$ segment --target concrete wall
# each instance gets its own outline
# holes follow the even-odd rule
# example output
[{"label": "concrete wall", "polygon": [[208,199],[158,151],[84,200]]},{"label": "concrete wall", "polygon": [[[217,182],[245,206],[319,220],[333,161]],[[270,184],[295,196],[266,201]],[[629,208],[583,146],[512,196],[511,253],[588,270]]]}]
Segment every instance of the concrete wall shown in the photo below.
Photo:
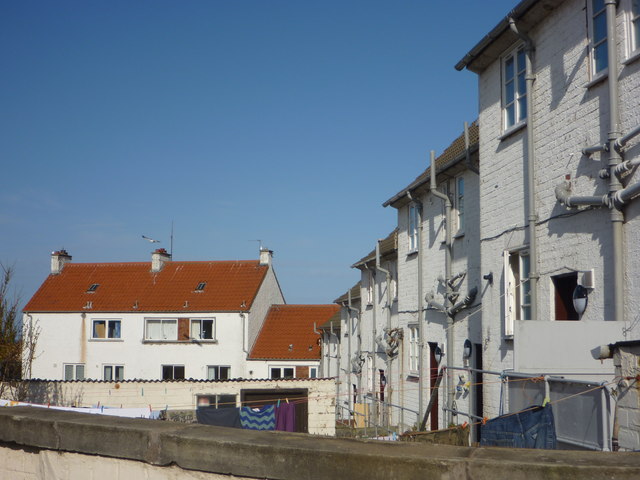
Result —
[{"label": "concrete wall", "polygon": [[[501,119],[501,64],[497,60],[479,75],[481,180],[480,191],[482,210],[480,229],[482,273],[493,272],[495,281],[483,297],[483,324],[482,328],[484,368],[494,370],[524,367],[529,371],[549,368],[548,358],[553,358],[555,371],[573,371],[577,368],[601,370],[600,366],[589,362],[578,365],[578,359],[585,359],[586,351],[578,356],[569,355],[576,347],[590,349],[602,329],[597,323],[613,320],[612,267],[612,232],[608,209],[597,209],[572,216],[556,200],[553,189],[569,175],[574,195],[599,195],[607,193],[608,184],[598,177],[598,171],[606,165],[607,155],[588,157],[581,155],[581,148],[606,141],[608,126],[608,101],[607,80],[590,86],[587,25],[584,0],[570,0],[564,2],[529,33],[536,47],[534,62],[535,75],[533,120],[535,156],[535,194],[539,223],[537,229],[539,263],[538,322],[547,322],[543,329],[529,324],[516,329],[515,334],[524,336],[514,341],[504,336],[504,279],[503,252],[527,245],[527,196],[525,163],[527,126],[504,137]],[[577,328],[566,329],[564,323],[554,321],[554,292],[552,276],[591,268],[595,273],[595,287],[589,297],[589,305]],[[620,340],[637,315],[640,287],[636,273],[640,267],[640,221],[638,217],[639,201],[635,201],[625,212],[625,322],[609,329],[606,342]],[[640,80],[638,60],[615,68],[620,72],[622,132],[626,132],[637,125],[640,119],[637,97]],[[486,414],[491,416],[497,413],[499,390],[488,386],[485,390]],[[620,7],[618,25],[620,58],[625,59],[626,31]],[[636,158],[640,152],[636,138],[624,155],[626,159]],[[567,354],[559,356],[557,350],[549,352],[549,338],[559,346],[564,344]],[[635,184],[640,178],[637,171],[623,181]],[[519,350],[514,357],[514,344]],[[631,334],[637,339],[637,330]]]},{"label": "concrete wall", "polygon": [[616,407],[616,415],[619,426],[618,443],[621,451],[640,451],[640,384],[638,380],[638,373],[640,369],[640,345],[615,347],[614,356],[614,361],[616,368],[616,375],[619,379]]},{"label": "concrete wall", "polygon": [[110,407],[144,408],[150,407],[154,410],[183,410],[196,409],[197,395],[228,394],[235,395],[239,406],[241,390],[308,389],[308,430],[310,434],[327,435],[335,435],[335,384],[333,380],[327,379],[304,380],[272,380],[192,381],[160,382],[148,381],[102,382],[24,381],[24,395],[20,400],[32,403],[65,406],[88,407],[99,405]]},{"label": "concrete wall", "polygon": [[442,479],[479,480],[502,478],[506,471],[512,480],[553,478],[576,479],[635,479],[640,472],[640,457],[634,453],[569,452],[457,447],[413,443],[393,444],[382,442],[335,439],[281,432],[264,432],[199,425],[188,425],[154,420],[124,419],[24,407],[0,408],[0,478],[37,480],[86,478],[123,480],[131,478],[184,479],[213,479],[236,478],[293,480],[304,479],[311,480],[345,478],[361,480],[422,478],[428,480]]}]

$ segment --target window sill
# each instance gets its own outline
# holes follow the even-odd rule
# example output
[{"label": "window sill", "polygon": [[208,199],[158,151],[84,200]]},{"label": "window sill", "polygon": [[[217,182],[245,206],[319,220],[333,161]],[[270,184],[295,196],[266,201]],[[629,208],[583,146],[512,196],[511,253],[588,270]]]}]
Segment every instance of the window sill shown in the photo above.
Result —
[{"label": "window sill", "polygon": [[522,130],[527,126],[527,122],[526,119],[525,119],[514,125],[505,130],[504,131],[498,138],[499,141],[502,141],[513,135],[521,130]]},{"label": "window sill", "polygon": [[635,62],[636,60],[640,59],[640,49],[639,49],[630,54],[630,56],[621,62],[625,66]]},{"label": "window sill", "polygon": [[418,253],[418,249],[413,249],[409,251],[408,250],[407,257],[408,257],[416,255]]},{"label": "window sill", "polygon": [[596,86],[605,81],[608,77],[608,70],[606,70],[598,74],[584,86],[585,89],[589,89]]},{"label": "window sill", "polygon": [[460,231],[453,235],[454,240],[455,239],[458,239],[464,237],[465,233],[464,231]]},{"label": "window sill", "polygon": [[503,339],[506,341],[513,341],[514,339],[514,335],[512,334],[508,335],[503,335]]},{"label": "window sill", "polygon": [[199,340],[195,339],[183,340],[159,340],[143,339],[142,342],[144,344],[216,344],[219,342],[216,340]]},{"label": "window sill", "polygon": [[108,342],[106,343],[113,342],[121,342],[125,341],[121,338],[92,338],[87,340],[90,342],[99,342],[97,343],[104,342]]},{"label": "window sill", "polygon": [[407,379],[410,380],[415,380],[419,379],[420,376],[418,372],[417,371],[415,372],[412,371],[407,374]]}]

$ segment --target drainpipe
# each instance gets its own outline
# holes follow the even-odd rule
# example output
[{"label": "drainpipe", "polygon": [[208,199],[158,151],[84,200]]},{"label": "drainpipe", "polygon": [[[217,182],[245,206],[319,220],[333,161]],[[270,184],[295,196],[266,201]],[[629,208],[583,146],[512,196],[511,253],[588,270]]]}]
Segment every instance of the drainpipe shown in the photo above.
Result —
[{"label": "drainpipe", "polygon": [[[607,38],[609,70],[608,79],[610,111],[608,140],[609,146],[609,188],[610,196],[614,198],[622,188],[620,181],[614,173],[615,169],[621,162],[621,158],[615,144],[621,136],[619,120],[619,101],[617,47],[616,22],[616,0],[605,0],[607,23]],[[610,215],[612,226],[613,254],[613,273],[614,279],[612,287],[614,294],[614,316],[616,321],[624,321],[624,294],[623,245],[623,225],[624,217],[621,211],[611,204],[610,209]]]},{"label": "drainpipe", "polygon": [[[387,318],[387,332],[390,332],[391,326],[391,272],[380,265],[380,240],[378,240],[376,244],[376,269],[385,274],[386,284],[386,290],[387,294],[386,298]],[[392,360],[391,355],[387,355],[387,366],[386,375],[388,388],[389,402],[387,403],[392,403],[391,392],[392,377],[391,374]]]},{"label": "drainpipe", "polygon": [[525,42],[526,70],[525,75],[527,94],[526,100],[527,116],[527,190],[528,210],[527,214],[528,222],[530,269],[529,277],[531,314],[531,320],[538,320],[537,306],[538,302],[538,257],[536,233],[536,223],[538,218],[535,203],[535,181],[534,176],[535,164],[533,106],[533,99],[535,75],[533,73],[532,59],[534,48],[532,39],[518,29],[513,18],[509,18],[509,24],[512,31]]},{"label": "drainpipe", "polygon": [[600,207],[609,205],[608,195],[594,196],[579,196],[571,195],[571,186],[570,182],[564,182],[555,188],[555,195],[558,202],[567,206],[567,207],[588,206]]},{"label": "drainpipe", "polygon": [[417,422],[419,423],[424,414],[423,395],[424,379],[423,370],[424,340],[422,320],[423,310],[423,298],[422,293],[423,289],[422,266],[422,258],[423,254],[422,243],[422,204],[415,201],[409,190],[406,193],[408,199],[416,204],[418,216],[417,222],[418,226],[417,233],[417,244],[418,248],[417,257],[417,274],[418,278],[417,285],[418,335],[418,347],[419,351],[418,362],[418,415]]},{"label": "drainpipe", "polygon": [[[454,344],[454,326],[453,317],[448,313],[448,308],[451,303],[451,297],[452,291],[450,279],[452,278],[452,247],[450,222],[452,205],[449,196],[437,190],[435,157],[435,153],[432,149],[431,153],[430,176],[430,191],[435,197],[440,199],[444,202],[445,210],[444,228],[445,238],[445,302],[443,306],[446,314],[447,323],[446,336],[446,351],[445,353],[447,368],[452,367]],[[447,398],[447,416],[446,425],[450,424],[452,420],[452,407],[455,395],[452,378],[447,374],[446,388]]]},{"label": "drainpipe", "polygon": [[[352,351],[351,347],[352,341],[352,312],[355,312],[358,317],[358,352],[360,352],[359,344],[360,336],[360,331],[359,310],[352,306],[351,289],[348,290],[348,302],[347,306],[348,314],[348,336],[349,340],[348,345],[348,382],[347,389],[349,393],[348,397],[349,399],[350,411],[353,411],[352,401],[353,397],[350,392],[352,384],[351,381],[351,376],[353,372],[352,355]],[[360,389],[360,376],[358,375],[357,389],[358,393]]]},{"label": "drainpipe", "polygon": [[[377,284],[375,278],[375,270],[371,271],[370,279],[372,283],[370,286],[372,294],[372,318],[371,339],[372,343],[371,348],[371,356],[372,360],[371,367],[371,372],[370,372],[372,384],[371,383],[372,391],[371,390],[372,397],[372,409],[373,423],[377,425],[377,409],[374,407],[377,407],[376,382],[376,362],[377,350],[376,335],[377,331],[376,327],[377,317],[377,294],[376,296]],[[369,267],[365,265],[365,268],[369,271]]]}]

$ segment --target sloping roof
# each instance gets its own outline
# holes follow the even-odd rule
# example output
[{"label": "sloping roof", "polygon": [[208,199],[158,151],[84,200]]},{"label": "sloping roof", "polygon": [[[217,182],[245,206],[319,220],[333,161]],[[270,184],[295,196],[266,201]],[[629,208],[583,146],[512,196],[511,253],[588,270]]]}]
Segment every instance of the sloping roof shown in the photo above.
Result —
[{"label": "sloping roof", "polygon": [[[206,261],[194,262],[168,261],[160,272],[151,272],[151,263],[67,263],[60,274],[50,274],[25,307],[24,312],[189,312],[244,311],[249,310],[269,267],[256,261]],[[204,281],[205,285],[201,291],[196,291],[196,287]],[[88,292],[90,285],[98,284],[94,292]]]},{"label": "sloping roof", "polygon": [[546,17],[551,11],[559,6],[565,0],[522,0],[454,66],[458,70],[467,69],[475,73],[480,73],[489,65],[500,57],[504,51],[520,39],[511,29],[509,19],[514,19],[519,31],[526,33]]},{"label": "sloping roof", "polygon": [[[459,163],[466,159],[466,150],[464,132],[453,141],[435,161],[437,175]],[[406,187],[382,204],[385,207],[395,204],[400,199],[406,198],[406,192],[414,190],[422,186],[428,186],[431,174],[431,165]],[[469,139],[469,153],[474,155],[477,158],[479,143],[479,130],[478,121],[476,120],[468,127]],[[477,168],[477,161],[473,163]]]},{"label": "sloping roof", "polygon": [[321,329],[326,330],[331,330],[339,332],[341,328],[341,313],[339,308],[324,324],[320,326]]},{"label": "sloping roof", "polygon": [[342,304],[347,302],[349,297],[349,292],[351,292],[351,301],[359,301],[361,294],[361,283],[359,280],[353,287],[335,300],[334,299],[334,303],[338,304]]},{"label": "sloping roof", "polygon": [[[397,246],[398,248],[397,239],[398,229],[396,228],[384,239],[380,241],[380,256],[383,257],[390,255],[397,255]],[[376,256],[376,249],[373,249],[369,254],[359,260],[359,261],[352,265],[352,268],[357,268],[371,262],[375,262]]]},{"label": "sloping roof", "polygon": [[273,305],[270,309],[248,358],[252,360],[277,359],[288,360],[320,360],[319,334],[314,333],[314,323],[317,328],[328,320],[341,308],[337,305],[330,304],[326,305]]}]

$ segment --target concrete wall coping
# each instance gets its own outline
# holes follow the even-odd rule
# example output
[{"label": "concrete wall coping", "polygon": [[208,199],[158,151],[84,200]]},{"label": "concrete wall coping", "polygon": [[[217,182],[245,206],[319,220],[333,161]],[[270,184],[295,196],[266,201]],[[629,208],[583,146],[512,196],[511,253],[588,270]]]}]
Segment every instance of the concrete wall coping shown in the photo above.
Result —
[{"label": "concrete wall coping", "polygon": [[264,432],[199,425],[190,425],[150,420],[94,415],[32,407],[0,407],[0,442],[31,448],[71,452],[140,461],[159,466],[174,464],[184,469],[246,477],[287,480],[300,479],[349,478],[355,480],[422,478],[491,479],[504,477],[506,473],[512,479],[558,478],[569,479],[634,479],[640,477],[640,455],[633,453],[579,452],[457,447],[416,443],[395,443],[332,438],[281,432]]}]

